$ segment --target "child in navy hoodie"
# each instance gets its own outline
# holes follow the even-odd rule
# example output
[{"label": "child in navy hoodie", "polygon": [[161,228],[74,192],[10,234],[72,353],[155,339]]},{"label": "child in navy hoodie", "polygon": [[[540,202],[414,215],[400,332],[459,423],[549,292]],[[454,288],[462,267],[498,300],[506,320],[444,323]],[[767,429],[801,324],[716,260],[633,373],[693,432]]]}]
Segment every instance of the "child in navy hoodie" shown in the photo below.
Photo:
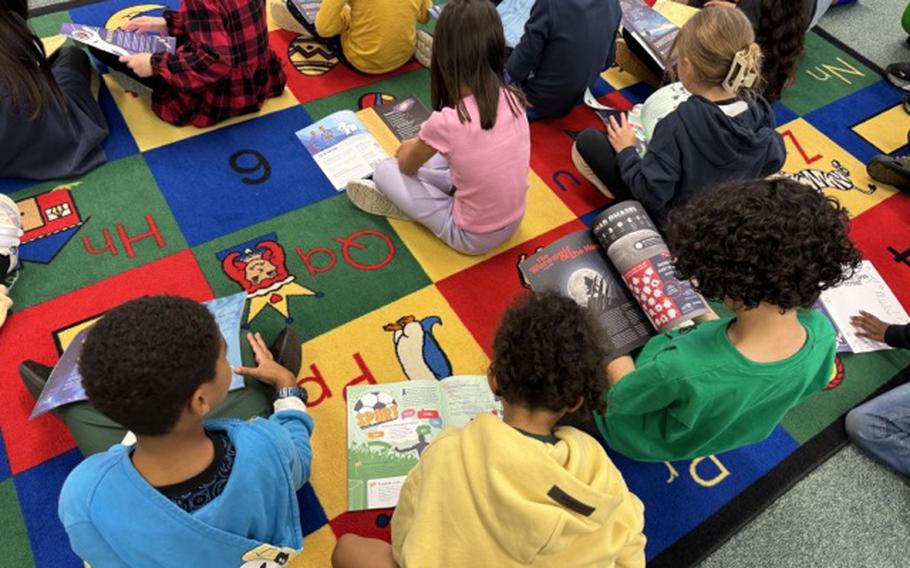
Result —
[{"label": "child in navy hoodie", "polygon": [[640,201],[659,225],[664,227],[669,210],[684,203],[703,190],[723,182],[764,177],[779,171],[785,161],[786,153],[782,138],[775,130],[774,113],[769,103],[751,90],[760,82],[761,54],[748,19],[738,10],[706,8],[691,18],[680,31],[675,44],[676,70],[682,84],[691,96],[658,122],[641,158],[635,150],[636,135],[625,114],[618,120],[612,116],[606,133],[592,129],[580,133],[572,150],[573,161],[580,172],[605,194],[618,200],[633,199]]},{"label": "child in navy hoodie", "polygon": [[533,5],[521,39],[511,54],[506,67],[510,79],[522,88],[533,111],[542,117],[561,117],[570,112],[573,107],[582,101],[586,89],[593,86],[602,71],[612,65],[615,57],[615,41],[622,14],[618,0],[536,0]]}]

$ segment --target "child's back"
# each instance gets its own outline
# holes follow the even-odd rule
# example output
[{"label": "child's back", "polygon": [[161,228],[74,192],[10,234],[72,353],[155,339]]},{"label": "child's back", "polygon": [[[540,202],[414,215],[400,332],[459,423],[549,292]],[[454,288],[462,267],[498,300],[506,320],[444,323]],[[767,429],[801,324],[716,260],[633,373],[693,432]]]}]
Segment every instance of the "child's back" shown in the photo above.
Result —
[{"label": "child's back", "polygon": [[427,449],[405,485],[392,522],[393,545],[396,560],[402,568],[413,566],[599,566],[642,566],[641,548],[629,544],[645,542],[641,534],[642,503],[629,492],[621,475],[594,438],[572,427],[557,428],[553,443],[540,441],[490,415],[480,415],[463,429],[449,429]]},{"label": "child's back", "polygon": [[402,66],[409,60],[414,52],[416,43],[416,22],[426,23],[429,19],[428,11],[432,4],[431,0],[324,0],[316,17],[316,31],[323,37],[340,35],[344,55],[353,66],[364,73],[378,74],[389,72]]},{"label": "child's back", "polygon": [[520,85],[527,96],[532,109],[546,117],[563,116],[582,100],[586,89],[593,86],[602,71],[613,63],[615,52],[615,37],[622,15],[618,0],[536,0],[522,38],[511,54],[507,66],[510,79]]}]

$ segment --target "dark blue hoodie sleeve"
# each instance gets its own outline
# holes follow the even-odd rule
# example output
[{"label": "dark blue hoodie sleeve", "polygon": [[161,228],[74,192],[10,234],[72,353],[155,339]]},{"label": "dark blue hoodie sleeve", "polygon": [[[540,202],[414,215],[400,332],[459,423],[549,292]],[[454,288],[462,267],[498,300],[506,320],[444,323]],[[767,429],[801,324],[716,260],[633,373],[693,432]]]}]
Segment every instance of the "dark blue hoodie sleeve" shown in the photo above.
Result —
[{"label": "dark blue hoodie sleeve", "polygon": [[786,159],[786,147],[783,138],[778,132],[774,132],[767,157],[767,161],[762,170],[762,178],[779,172],[784,166]]},{"label": "dark blue hoodie sleeve", "polygon": [[884,335],[885,343],[892,347],[901,348],[910,348],[910,324],[906,324],[904,325],[890,325],[886,330]]},{"label": "dark blue hoodie sleeve", "polygon": [[671,125],[658,123],[644,159],[640,158],[634,148],[627,148],[618,154],[617,160],[622,178],[633,195],[655,219],[660,225],[666,218],[670,207],[670,203],[674,198],[681,175],[680,166],[680,152],[675,138],[667,129],[661,127]]},{"label": "dark blue hoodie sleeve", "polygon": [[512,52],[507,63],[506,68],[511,81],[517,83],[523,83],[540,63],[545,45],[549,36],[551,21],[549,6],[549,0],[537,0],[532,7],[529,18],[525,25],[524,33],[519,43]]}]

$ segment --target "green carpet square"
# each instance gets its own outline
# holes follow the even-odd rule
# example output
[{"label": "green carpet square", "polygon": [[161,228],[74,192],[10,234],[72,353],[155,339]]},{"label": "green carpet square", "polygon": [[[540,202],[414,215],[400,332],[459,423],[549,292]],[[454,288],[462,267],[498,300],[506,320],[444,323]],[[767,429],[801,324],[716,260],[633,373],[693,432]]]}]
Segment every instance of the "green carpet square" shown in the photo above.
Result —
[{"label": "green carpet square", "polygon": [[26,528],[19,505],[14,482],[12,478],[0,483],[0,535],[0,558],[3,566],[22,568],[34,566],[34,561]]},{"label": "green carpet square", "polygon": [[59,34],[61,24],[71,22],[69,13],[64,11],[45,15],[28,19],[32,29],[38,37],[47,37]]},{"label": "green carpet square", "polygon": [[365,95],[375,93],[390,94],[400,99],[414,94],[426,107],[430,109],[429,78],[429,72],[425,68],[414,71],[363,87],[346,91],[336,95],[304,104],[305,109],[312,119],[316,121],[342,109],[356,110],[360,108],[359,100]]},{"label": "green carpet square", "polygon": [[[42,212],[41,200],[50,190],[69,191],[72,201],[68,206],[82,224],[69,233],[51,234],[23,244],[21,255],[25,262],[16,289],[16,308],[22,309],[164,257],[186,248],[186,242],[142,157],[137,155],[104,165],[83,177],[69,182],[49,182],[12,194],[23,212],[26,230],[30,228],[29,214],[36,219],[43,215],[45,219],[33,222],[39,224],[47,221],[47,211]],[[38,257],[40,261],[28,261]]]}]

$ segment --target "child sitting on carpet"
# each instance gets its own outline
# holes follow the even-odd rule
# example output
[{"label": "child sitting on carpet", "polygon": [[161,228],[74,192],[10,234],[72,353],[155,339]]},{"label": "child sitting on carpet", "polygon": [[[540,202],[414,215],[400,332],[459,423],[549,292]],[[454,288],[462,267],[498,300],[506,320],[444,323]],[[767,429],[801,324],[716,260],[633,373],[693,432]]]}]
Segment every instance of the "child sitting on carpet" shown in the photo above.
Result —
[{"label": "child sitting on carpet", "polygon": [[506,67],[509,79],[519,85],[527,96],[531,109],[540,116],[548,118],[564,116],[583,100],[585,90],[593,86],[603,70],[611,66],[614,62],[616,37],[622,14],[618,0],[535,0],[521,39],[511,54]]},{"label": "child sitting on carpet", "polygon": [[40,180],[81,175],[107,160],[101,144],[108,136],[108,126],[97,101],[98,88],[97,77],[86,54],[74,46],[65,46],[48,58],[42,42],[28,27],[28,0],[0,0],[0,177],[19,177]]},{"label": "child sitting on carpet", "polygon": [[139,17],[126,24],[124,30],[168,34],[177,38],[178,45],[175,54],[163,53],[113,56],[92,48],[92,54],[113,69],[130,74],[152,92],[152,110],[164,121],[179,126],[190,124],[199,127],[210,126],[235,116],[258,111],[267,98],[281,96],[287,80],[279,60],[269,47],[265,1],[216,0],[181,0],[179,10],[165,10],[163,17]]},{"label": "child sitting on carpet", "polygon": [[465,254],[480,255],[507,241],[518,229],[525,212],[530,153],[529,125],[525,113],[525,99],[518,90],[505,84],[503,74],[506,52],[502,26],[494,5],[488,0],[453,0],[443,9],[437,24],[430,71],[433,113],[422,126],[418,137],[402,142],[396,157],[377,164],[372,181],[352,181],[347,186],[347,194],[354,205],[369,213],[421,223],[452,248]]},{"label": "child sitting on carpet", "polygon": [[89,401],[108,418],[129,428],[136,436],[135,444],[119,445],[85,460],[68,476],[60,495],[59,514],[75,553],[92,566],[238,566],[250,561],[277,561],[281,566],[303,546],[296,492],[308,480],[311,458],[310,437],[314,424],[305,407],[306,396],[291,372],[276,362],[257,333],[248,337],[259,366],[235,370],[278,389],[274,415],[268,420],[204,420],[226,399],[232,372],[225,355],[225,343],[209,310],[197,302],[177,297],[159,296],[134,300],[108,312],[88,333],[78,365]]},{"label": "child sitting on carpet", "polygon": [[428,447],[405,481],[391,525],[392,544],[348,534],[339,540],[332,559],[336,568],[380,567],[549,566],[644,567],[643,505],[628,489],[621,474],[595,439],[573,427],[555,427],[560,418],[575,411],[604,409],[604,342],[591,314],[571,300],[552,292],[524,297],[505,313],[495,338],[489,376],[490,387],[503,401],[503,419],[483,413],[462,429],[448,428]]},{"label": "child sitting on carpet", "polygon": [[610,384],[606,412],[595,412],[595,422],[610,447],[636,460],[653,461],[690,459],[730,450],[765,439],[790,409],[826,386],[833,375],[836,346],[835,331],[827,318],[812,308],[822,291],[842,282],[859,264],[861,256],[848,237],[849,213],[836,200],[791,180],[773,179],[732,183],[704,193],[671,214],[668,243],[675,256],[675,269],[705,296],[722,302],[735,314],[650,339],[634,362],[628,355],[612,361],[607,369]]},{"label": "child sitting on carpet", "polygon": [[692,95],[657,123],[643,159],[635,150],[636,135],[624,114],[619,122],[612,117],[607,132],[590,128],[579,135],[572,150],[572,159],[581,174],[606,195],[619,201],[633,199],[640,201],[658,225],[664,228],[669,211],[705,189],[725,181],[763,177],[778,171],[784,163],[786,152],[782,138],[775,130],[775,118],[769,102],[751,90],[760,80],[761,54],[748,19],[739,10],[705,9],[693,16],[681,29],[675,43],[677,71],[683,86]]},{"label": "child sitting on carpet", "polygon": [[323,0],[315,17],[315,27],[306,22],[290,0],[271,0],[272,17],[284,29],[307,35],[313,32],[324,38],[337,38],[344,60],[361,73],[380,74],[390,72],[406,64],[415,52],[417,40],[416,22],[427,23],[430,18],[429,10],[432,6],[432,0]]}]

